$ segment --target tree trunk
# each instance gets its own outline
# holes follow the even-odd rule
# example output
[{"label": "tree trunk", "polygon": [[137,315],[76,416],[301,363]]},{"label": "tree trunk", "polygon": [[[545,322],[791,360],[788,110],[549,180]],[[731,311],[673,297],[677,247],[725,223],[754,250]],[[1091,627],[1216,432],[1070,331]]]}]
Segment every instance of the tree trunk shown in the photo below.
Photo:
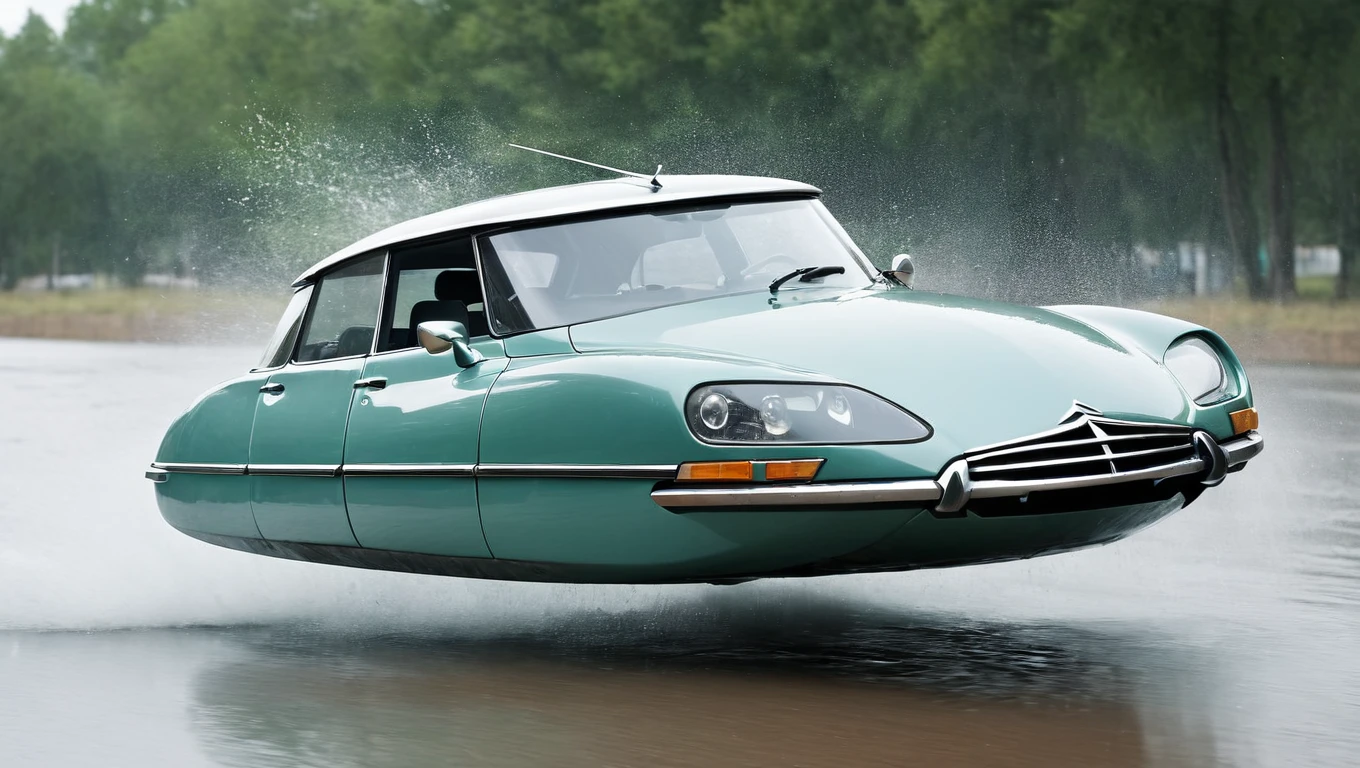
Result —
[{"label": "tree trunk", "polygon": [[60,231],[54,235],[52,247],[52,252],[47,287],[49,291],[55,290],[57,279],[60,273],[61,239]]},{"label": "tree trunk", "polygon": [[1248,168],[1244,158],[1242,130],[1231,97],[1228,78],[1229,26],[1233,0],[1222,0],[1219,11],[1214,113],[1220,172],[1224,221],[1230,248],[1244,269],[1249,294],[1253,299],[1265,298],[1267,286],[1260,269],[1258,224],[1249,196]]},{"label": "tree trunk", "polygon": [[1351,171],[1347,158],[1346,139],[1338,141],[1338,155],[1336,165],[1336,232],[1339,255],[1339,269],[1334,288],[1334,295],[1337,300],[1344,300],[1350,297],[1360,261],[1360,182]]},{"label": "tree trunk", "polygon": [[1271,292],[1276,301],[1292,300],[1296,295],[1294,247],[1292,171],[1287,137],[1284,101],[1278,77],[1272,77],[1267,88],[1268,125],[1270,141],[1268,161],[1269,248],[1271,267]]}]

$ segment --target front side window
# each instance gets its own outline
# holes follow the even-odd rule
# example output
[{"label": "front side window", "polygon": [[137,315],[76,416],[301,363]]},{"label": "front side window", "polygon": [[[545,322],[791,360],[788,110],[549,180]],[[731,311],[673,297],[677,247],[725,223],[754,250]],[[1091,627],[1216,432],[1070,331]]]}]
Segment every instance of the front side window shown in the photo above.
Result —
[{"label": "front side window", "polygon": [[268,343],[264,354],[256,370],[276,368],[285,364],[292,353],[313,288],[309,284],[294,293]]},{"label": "front side window", "polygon": [[794,279],[780,290],[796,290],[824,286],[855,289],[873,282],[862,256],[820,203],[813,198],[745,203],[702,204],[502,232],[479,238],[478,245],[484,269],[491,331],[502,335],[574,324],[706,298],[765,290],[774,279],[804,267],[843,267],[845,272],[802,283]]},{"label": "front side window", "polygon": [[377,351],[382,352],[412,348],[418,345],[416,329],[422,322],[455,321],[463,324],[472,338],[488,334],[480,283],[470,238],[464,237],[447,241],[393,249],[389,271],[388,285]]},{"label": "front side window", "polygon": [[311,362],[367,354],[372,347],[380,302],[385,254],[378,254],[340,268],[323,276],[314,289],[315,297],[304,325],[301,344],[296,358],[297,362]]}]

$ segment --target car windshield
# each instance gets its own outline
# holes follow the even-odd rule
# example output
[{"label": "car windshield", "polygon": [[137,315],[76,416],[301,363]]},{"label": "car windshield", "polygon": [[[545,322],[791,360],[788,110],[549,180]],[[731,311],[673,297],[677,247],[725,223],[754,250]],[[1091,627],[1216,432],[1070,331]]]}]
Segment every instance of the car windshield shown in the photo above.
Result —
[{"label": "car windshield", "polygon": [[573,324],[712,297],[767,290],[771,282],[797,269],[809,267],[844,267],[844,273],[819,276],[805,283],[793,278],[780,287],[781,292],[821,286],[856,289],[873,281],[865,259],[820,202],[809,198],[766,202],[705,204],[504,232],[480,238],[478,244],[485,274],[491,328],[499,335]]}]

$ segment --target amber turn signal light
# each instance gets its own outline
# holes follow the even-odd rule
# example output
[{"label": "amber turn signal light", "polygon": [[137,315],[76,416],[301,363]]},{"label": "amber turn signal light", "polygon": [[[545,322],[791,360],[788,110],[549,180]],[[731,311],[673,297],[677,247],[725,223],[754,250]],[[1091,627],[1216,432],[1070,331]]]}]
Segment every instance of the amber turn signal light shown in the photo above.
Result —
[{"label": "amber turn signal light", "polygon": [[773,461],[765,462],[765,480],[770,481],[782,481],[811,480],[817,473],[825,459],[810,459],[805,460]]},{"label": "amber turn signal light", "polygon": [[677,481],[751,481],[753,477],[753,463],[748,461],[692,462],[680,465],[676,477]]},{"label": "amber turn signal light", "polygon": [[1240,434],[1247,431],[1259,428],[1259,417],[1256,409],[1253,407],[1231,413],[1230,416],[1234,434]]},{"label": "amber turn signal light", "polygon": [[703,482],[736,482],[757,480],[756,466],[764,467],[763,480],[774,482],[805,481],[813,479],[826,459],[817,458],[797,460],[690,462],[679,465],[676,481]]}]

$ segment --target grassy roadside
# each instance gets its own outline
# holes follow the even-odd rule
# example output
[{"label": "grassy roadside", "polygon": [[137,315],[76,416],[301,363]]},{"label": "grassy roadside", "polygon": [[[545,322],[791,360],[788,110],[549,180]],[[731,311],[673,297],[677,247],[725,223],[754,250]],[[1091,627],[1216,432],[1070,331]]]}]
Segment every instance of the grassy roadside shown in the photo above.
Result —
[{"label": "grassy roadside", "polygon": [[1280,363],[1310,363],[1360,366],[1360,301],[1337,302],[1302,299],[1286,304],[1211,298],[1167,301],[1144,307],[1149,310],[1184,319],[1212,329],[1221,334],[1241,357],[1250,361]]},{"label": "grassy roadside", "polygon": [[[255,343],[265,339],[287,301],[287,295],[259,295],[220,290],[166,290],[140,288],[49,292],[0,293],[0,336],[105,340],[174,342]],[[1289,304],[1208,298],[1171,300],[1148,305],[1142,308],[1195,322],[1218,331],[1244,359],[1255,362],[1306,363],[1360,366],[1360,300],[1339,303],[1308,297]]]},{"label": "grassy roadside", "polygon": [[201,290],[132,288],[122,289],[39,292],[0,292],[0,336],[97,340],[174,342],[196,341],[253,343],[267,336],[287,300],[287,295],[268,296],[213,289]]}]

